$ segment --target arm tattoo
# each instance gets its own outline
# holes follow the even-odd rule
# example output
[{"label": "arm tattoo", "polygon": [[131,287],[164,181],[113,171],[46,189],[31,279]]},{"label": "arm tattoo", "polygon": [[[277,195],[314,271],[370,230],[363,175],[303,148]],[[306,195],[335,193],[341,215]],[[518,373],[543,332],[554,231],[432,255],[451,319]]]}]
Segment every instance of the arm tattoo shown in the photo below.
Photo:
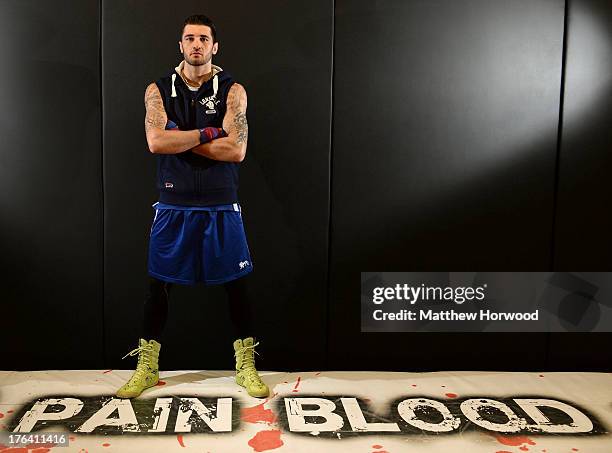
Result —
[{"label": "arm tattoo", "polygon": [[246,114],[246,93],[243,87],[236,83],[230,90],[227,100],[228,112],[229,114],[231,112],[232,117],[228,117],[228,133],[235,134],[235,139],[237,144],[240,145],[246,144],[248,137],[248,124]]},{"label": "arm tattoo", "polygon": [[164,129],[167,121],[167,117],[158,87],[153,83],[147,87],[145,94],[145,106],[146,110],[145,123],[145,131],[148,131],[153,128],[160,129]]},{"label": "arm tattoo", "polygon": [[247,142],[248,134],[248,125],[246,115],[243,111],[238,111],[234,117],[234,126],[238,134],[237,139],[237,143],[240,145]]}]

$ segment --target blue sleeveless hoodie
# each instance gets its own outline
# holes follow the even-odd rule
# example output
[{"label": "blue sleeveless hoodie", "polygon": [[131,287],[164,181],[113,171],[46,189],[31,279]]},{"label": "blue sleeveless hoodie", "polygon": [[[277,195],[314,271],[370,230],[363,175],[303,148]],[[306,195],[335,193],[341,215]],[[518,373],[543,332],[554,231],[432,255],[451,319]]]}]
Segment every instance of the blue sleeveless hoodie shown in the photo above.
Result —
[{"label": "blue sleeveless hoodie", "polygon": [[[170,204],[192,206],[207,206],[237,203],[238,179],[239,163],[217,161],[188,151],[180,154],[157,154],[157,186],[160,192],[159,202]],[[233,82],[231,75],[216,66],[219,71],[196,91],[190,90],[175,69],[171,74],[156,81],[169,120],[177,124],[180,130],[192,130],[207,127],[222,127],[223,118],[226,112],[226,101],[228,92]]]}]

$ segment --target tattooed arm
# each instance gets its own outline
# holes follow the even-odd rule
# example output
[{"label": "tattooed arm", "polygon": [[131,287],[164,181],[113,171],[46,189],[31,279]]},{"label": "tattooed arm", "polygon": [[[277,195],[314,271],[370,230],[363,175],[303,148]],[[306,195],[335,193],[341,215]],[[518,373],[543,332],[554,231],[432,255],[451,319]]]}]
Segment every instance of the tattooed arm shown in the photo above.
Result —
[{"label": "tattooed arm", "polygon": [[223,120],[223,128],[228,135],[227,137],[218,138],[208,143],[197,146],[192,149],[193,152],[215,160],[233,162],[240,162],[244,159],[247,147],[248,127],[246,115],[247,101],[247,96],[244,87],[238,83],[234,83],[231,87],[228,94],[226,103],[227,107],[226,113]]},{"label": "tattooed arm", "polygon": [[180,153],[189,150],[200,143],[200,132],[197,130],[186,131],[172,130],[164,130],[167,122],[167,116],[159,90],[155,83],[151,83],[147,88],[145,94],[145,106],[146,110],[145,123],[145,129],[148,146],[151,153],[170,154]]}]

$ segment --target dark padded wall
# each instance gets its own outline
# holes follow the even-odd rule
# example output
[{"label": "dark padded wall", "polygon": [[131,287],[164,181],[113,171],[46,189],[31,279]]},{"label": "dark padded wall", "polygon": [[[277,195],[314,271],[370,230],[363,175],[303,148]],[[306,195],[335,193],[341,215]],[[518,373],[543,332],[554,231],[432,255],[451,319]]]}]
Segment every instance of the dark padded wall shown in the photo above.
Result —
[{"label": "dark padded wall", "polygon": [[[605,0],[570,0],[568,12],[567,49],[564,100],[557,208],[555,254],[555,270],[612,271],[612,223],[610,170],[612,166],[612,4]],[[552,334],[551,345],[551,360],[565,368],[574,368],[576,363],[586,364],[593,369],[612,369],[612,333],[593,334]],[[609,311],[610,301],[600,301],[606,303]]]},{"label": "dark padded wall", "polygon": [[563,38],[564,1],[402,1],[380,2],[338,0],[336,9],[330,308],[330,364],[337,369],[538,369],[546,359],[546,334],[517,335],[449,334],[359,334],[359,271],[434,271],[451,270],[544,271],[550,267],[552,218]]},{"label": "dark padded wall", "polygon": [[612,216],[610,206],[612,191],[608,173],[602,171],[612,169],[612,153],[610,148],[612,139],[612,6],[609,1],[574,0],[569,3],[567,45],[567,56],[562,135],[562,151],[560,157],[560,177],[556,231],[555,267],[565,270],[570,268],[594,271],[612,271],[611,253],[612,247]]},{"label": "dark padded wall", "polygon": [[[206,13],[217,23],[221,50],[213,62],[223,67],[245,86],[248,94],[249,143],[246,160],[242,163],[240,192],[244,220],[255,269],[249,278],[251,296],[257,300],[256,329],[262,333],[261,366],[270,369],[305,369],[321,367],[324,359],[329,181],[329,150],[331,95],[332,1],[322,0],[307,3],[265,2],[181,2],[169,7],[167,2],[103,0],[103,37],[105,200],[105,297],[106,329],[108,366],[125,368],[133,365],[118,359],[133,347],[139,333],[146,285],[146,249],[153,212],[150,206],[156,199],[154,188],[154,157],[147,152],[143,126],[145,85],[172,70],[181,59],[177,44],[183,19],[192,13]],[[171,296],[169,321],[162,344],[162,365],[164,369],[231,369],[233,365],[232,335],[223,288],[176,287]]]},{"label": "dark padded wall", "polygon": [[3,369],[35,369],[96,368],[102,365],[101,191],[100,122],[98,31],[99,27],[98,2],[94,0],[62,1],[62,14],[57,14],[57,4],[37,1],[7,0],[0,2],[0,45],[3,67],[0,77],[2,160],[0,167],[0,242],[0,273],[2,277],[2,340],[0,348]]}]

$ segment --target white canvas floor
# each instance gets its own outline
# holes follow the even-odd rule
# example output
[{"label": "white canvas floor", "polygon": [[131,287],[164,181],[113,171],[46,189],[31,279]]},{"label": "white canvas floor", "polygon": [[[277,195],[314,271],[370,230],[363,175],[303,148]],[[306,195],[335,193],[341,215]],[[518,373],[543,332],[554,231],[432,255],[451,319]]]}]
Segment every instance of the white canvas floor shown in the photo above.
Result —
[{"label": "white canvas floor", "polygon": [[70,446],[32,445],[18,450],[0,441],[0,453],[95,452],[276,452],[427,453],[431,452],[518,453],[612,453],[612,373],[511,373],[477,372],[402,373],[364,372],[305,372],[299,373],[261,372],[263,378],[273,392],[270,398],[260,400],[250,397],[234,383],[232,373],[223,371],[183,371],[161,372],[161,383],[133,401],[114,399],[114,391],[131,375],[130,371],[108,370],[75,371],[0,372],[0,432],[65,432],[69,437]]}]

